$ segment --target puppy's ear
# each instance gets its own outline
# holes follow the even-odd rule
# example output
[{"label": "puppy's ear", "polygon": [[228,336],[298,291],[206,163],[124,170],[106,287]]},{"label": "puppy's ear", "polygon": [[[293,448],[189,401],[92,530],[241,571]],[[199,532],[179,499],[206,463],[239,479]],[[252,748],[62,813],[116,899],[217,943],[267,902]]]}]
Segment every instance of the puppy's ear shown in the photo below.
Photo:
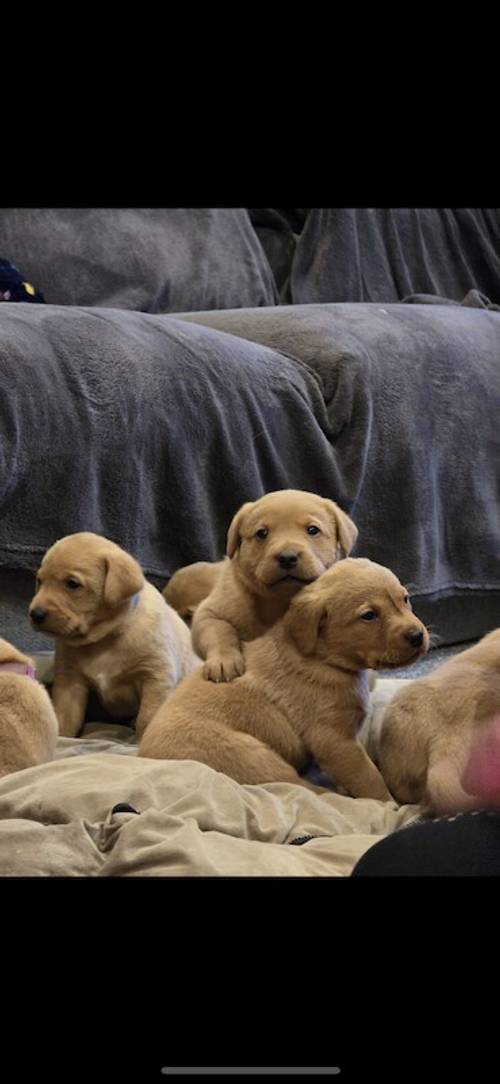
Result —
[{"label": "puppy's ear", "polygon": [[104,559],[106,574],[104,586],[104,601],[109,607],[114,608],[122,604],[145,586],[145,579],[141,567],[133,557],[117,547],[117,550],[107,553]]},{"label": "puppy's ear", "polygon": [[7,641],[0,638],[0,663],[19,663],[28,665],[33,663],[32,659],[19,651],[19,650]]},{"label": "puppy's ear", "polygon": [[324,501],[330,515],[333,519],[336,527],[339,545],[346,557],[347,557],[353,548],[358,537],[358,529],[350,517],[340,509],[336,503],[330,500],[325,498]]},{"label": "puppy's ear", "polygon": [[246,502],[235,515],[230,525],[227,536],[226,553],[229,558],[233,557],[241,542],[240,529],[243,519],[247,512],[252,507],[254,502]]},{"label": "puppy's ear", "polygon": [[287,622],[290,634],[295,644],[301,653],[307,656],[315,654],[318,638],[327,616],[326,608],[322,599],[303,590],[293,600],[289,606]]}]

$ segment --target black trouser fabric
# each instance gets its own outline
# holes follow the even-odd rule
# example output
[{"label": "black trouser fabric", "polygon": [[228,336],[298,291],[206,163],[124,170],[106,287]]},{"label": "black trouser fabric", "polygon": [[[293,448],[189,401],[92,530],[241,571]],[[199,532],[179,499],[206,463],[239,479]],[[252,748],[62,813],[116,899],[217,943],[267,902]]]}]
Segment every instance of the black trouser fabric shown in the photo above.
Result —
[{"label": "black trouser fabric", "polygon": [[410,825],[397,831],[376,844],[365,853],[353,869],[351,876],[500,876],[500,811],[486,811],[482,810]]}]

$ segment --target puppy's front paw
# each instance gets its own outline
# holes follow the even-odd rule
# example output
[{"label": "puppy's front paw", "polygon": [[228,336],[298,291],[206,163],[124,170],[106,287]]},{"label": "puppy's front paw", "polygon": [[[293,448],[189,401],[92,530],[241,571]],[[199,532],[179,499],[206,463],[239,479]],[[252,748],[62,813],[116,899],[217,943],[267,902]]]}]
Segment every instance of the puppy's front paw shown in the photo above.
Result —
[{"label": "puppy's front paw", "polygon": [[236,652],[223,656],[213,656],[206,661],[202,669],[202,674],[205,679],[215,682],[229,682],[241,675],[245,672],[245,662],[241,652]]}]

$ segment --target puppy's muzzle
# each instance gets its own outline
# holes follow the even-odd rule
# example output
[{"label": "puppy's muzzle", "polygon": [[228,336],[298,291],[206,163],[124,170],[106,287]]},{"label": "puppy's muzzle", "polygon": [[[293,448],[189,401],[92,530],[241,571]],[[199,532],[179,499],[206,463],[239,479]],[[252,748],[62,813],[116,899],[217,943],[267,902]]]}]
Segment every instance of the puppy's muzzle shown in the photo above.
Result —
[{"label": "puppy's muzzle", "polygon": [[417,629],[413,629],[405,633],[405,638],[408,640],[412,647],[420,647],[423,643],[424,635],[422,631]]},{"label": "puppy's muzzle", "polygon": [[46,618],[48,611],[40,607],[34,607],[30,612],[30,618],[34,624],[40,626]]},{"label": "puppy's muzzle", "polygon": [[284,551],[279,554],[275,558],[280,567],[286,570],[294,568],[298,562],[298,555],[292,551]]}]

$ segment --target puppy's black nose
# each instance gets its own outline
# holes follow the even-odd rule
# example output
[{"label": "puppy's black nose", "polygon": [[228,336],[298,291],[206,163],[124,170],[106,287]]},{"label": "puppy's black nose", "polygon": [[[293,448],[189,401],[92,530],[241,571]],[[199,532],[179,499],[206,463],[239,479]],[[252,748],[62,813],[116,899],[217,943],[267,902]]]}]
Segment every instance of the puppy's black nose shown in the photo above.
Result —
[{"label": "puppy's black nose", "polygon": [[275,557],[281,568],[288,569],[292,568],[298,563],[298,558],[297,554],[291,551],[284,551]]},{"label": "puppy's black nose", "polygon": [[33,622],[37,624],[41,624],[44,620],[47,615],[47,611],[41,608],[35,608],[30,611],[30,617]]},{"label": "puppy's black nose", "polygon": [[419,630],[412,630],[406,633],[406,638],[412,646],[420,646],[423,642],[423,632]]}]

